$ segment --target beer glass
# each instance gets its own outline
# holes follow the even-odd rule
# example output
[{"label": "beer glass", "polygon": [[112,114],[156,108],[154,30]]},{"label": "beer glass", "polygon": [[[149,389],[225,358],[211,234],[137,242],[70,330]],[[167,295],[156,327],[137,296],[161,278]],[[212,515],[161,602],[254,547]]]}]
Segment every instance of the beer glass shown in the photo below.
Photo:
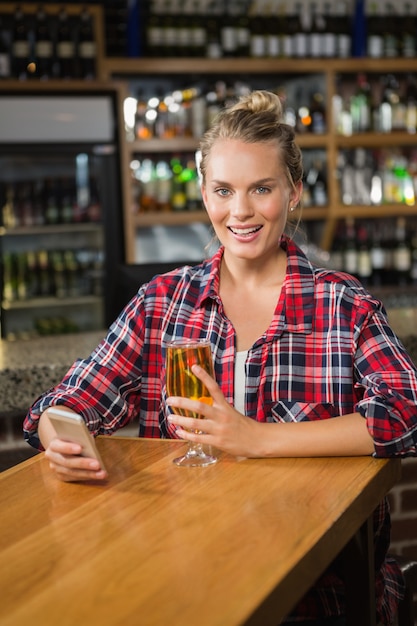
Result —
[{"label": "beer glass", "polygon": [[[172,396],[180,396],[194,399],[207,404],[212,404],[212,399],[206,387],[194,374],[191,370],[192,365],[197,364],[214,377],[213,363],[210,344],[207,340],[179,339],[166,343],[166,379],[167,395]],[[201,444],[190,442],[187,452],[184,456],[174,459],[174,463],[181,466],[206,466],[216,462],[218,458],[205,452]],[[202,415],[192,411],[176,408],[177,413],[184,416],[203,419]]]}]

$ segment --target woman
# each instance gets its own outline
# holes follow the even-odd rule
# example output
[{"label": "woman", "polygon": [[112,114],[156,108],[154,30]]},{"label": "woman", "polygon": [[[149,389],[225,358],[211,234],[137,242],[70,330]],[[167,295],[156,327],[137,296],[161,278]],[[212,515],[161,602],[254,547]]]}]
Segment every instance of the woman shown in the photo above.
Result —
[{"label": "woman", "polygon": [[[250,457],[377,455],[381,456],[415,454],[417,449],[417,372],[411,360],[389,326],[381,305],[351,276],[313,267],[298,247],[283,233],[292,210],[299,204],[302,191],[302,162],[292,128],[282,123],[280,98],[268,92],[256,91],[225,110],[201,142],[202,198],[221,246],[214,256],[196,267],[181,268],[144,284],[113,325],[105,338],[88,359],[76,362],[62,382],[35,402],[25,421],[26,438],[35,446],[43,445],[53,471],[63,480],[104,479],[106,475],[93,460],[79,457],[79,447],[57,439],[48,418],[47,406],[61,404],[83,415],[92,434],[111,433],[139,415],[139,435],[151,437],[179,437],[212,445],[231,454]],[[214,401],[211,406],[184,398],[167,398],[164,385],[164,342],[175,337],[209,337],[213,349],[216,382],[197,367],[194,371],[208,387]],[[385,556],[389,542],[389,514],[385,500],[374,514],[375,527],[378,617],[383,624],[390,624],[402,592],[399,568]],[[288,623],[343,624],[343,584],[334,565],[323,576],[288,618]],[[188,408],[205,416],[204,435],[189,431],[202,425],[174,413],[177,408]]]}]

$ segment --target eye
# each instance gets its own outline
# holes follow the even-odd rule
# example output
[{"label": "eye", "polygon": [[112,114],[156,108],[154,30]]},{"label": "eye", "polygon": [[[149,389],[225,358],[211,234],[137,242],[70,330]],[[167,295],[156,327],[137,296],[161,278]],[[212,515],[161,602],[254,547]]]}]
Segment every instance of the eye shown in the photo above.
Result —
[{"label": "eye", "polygon": [[228,189],[224,188],[217,188],[216,190],[215,188],[215,193],[220,196],[223,197],[227,197],[230,193],[230,191]]},{"label": "eye", "polygon": [[261,195],[266,194],[271,190],[267,187],[263,186],[260,186],[255,189],[256,193]]}]

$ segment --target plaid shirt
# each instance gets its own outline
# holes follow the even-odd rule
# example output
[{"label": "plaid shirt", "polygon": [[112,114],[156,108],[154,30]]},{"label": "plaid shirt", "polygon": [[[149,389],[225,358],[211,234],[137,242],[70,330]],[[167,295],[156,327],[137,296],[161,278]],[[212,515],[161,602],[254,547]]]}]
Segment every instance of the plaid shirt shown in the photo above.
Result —
[{"label": "plaid shirt", "polygon": [[[270,326],[249,351],[246,363],[246,415],[259,421],[277,422],[325,419],[357,411],[367,420],[377,456],[403,456],[417,453],[417,371],[401,343],[388,325],[383,307],[350,275],[313,267],[299,248],[284,236],[280,244],[287,250],[287,272],[285,282]],[[83,415],[91,432],[95,434],[111,433],[135,419],[139,418],[139,435],[146,437],[175,437],[175,426],[168,425],[165,398],[164,342],[176,337],[198,338],[209,337],[212,345],[216,379],[228,401],[233,404],[234,390],[235,334],[233,326],[225,314],[219,294],[219,272],[223,251],[222,247],[212,258],[194,267],[184,267],[155,278],[143,286],[110,328],[106,337],[88,358],[74,363],[62,382],[37,400],[24,421],[25,436],[32,445],[39,447],[37,435],[37,418],[50,404],[65,404]],[[384,559],[389,543],[389,513],[385,500],[375,513],[378,619],[388,624],[402,590],[399,568]],[[294,612],[294,620],[337,614],[343,609],[343,586],[336,573],[330,570],[319,582]]]}]

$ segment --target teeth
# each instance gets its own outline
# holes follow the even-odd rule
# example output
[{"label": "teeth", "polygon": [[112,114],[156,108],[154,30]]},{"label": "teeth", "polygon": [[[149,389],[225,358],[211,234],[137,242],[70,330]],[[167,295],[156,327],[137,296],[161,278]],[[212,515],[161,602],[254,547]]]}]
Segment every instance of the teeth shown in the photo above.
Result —
[{"label": "teeth", "polygon": [[248,235],[250,234],[258,231],[260,227],[244,228],[240,228],[230,227],[230,229],[234,234],[241,235]]}]

